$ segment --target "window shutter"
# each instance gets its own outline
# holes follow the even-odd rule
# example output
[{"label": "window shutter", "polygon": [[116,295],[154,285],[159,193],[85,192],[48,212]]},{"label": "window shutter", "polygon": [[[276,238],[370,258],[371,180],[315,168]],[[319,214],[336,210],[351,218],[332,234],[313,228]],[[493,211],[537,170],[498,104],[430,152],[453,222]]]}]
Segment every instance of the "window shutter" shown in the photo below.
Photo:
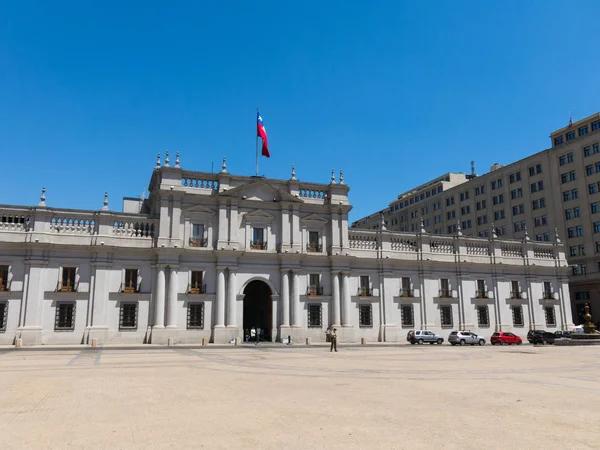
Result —
[{"label": "window shutter", "polygon": [[142,282],[141,271],[139,268],[137,271],[137,281],[136,292],[141,292],[141,286]]},{"label": "window shutter", "polygon": [[190,269],[188,272],[188,281],[187,286],[186,293],[190,293],[191,292],[192,284],[192,274],[193,270]]},{"label": "window shutter", "polygon": [[74,291],[77,292],[78,292],[78,287],[80,278],[79,271],[79,266],[76,267],[76,268],[74,284]]},{"label": "window shutter", "polygon": [[[8,266],[7,283],[6,282],[7,290],[10,291],[11,291],[11,284],[13,276],[12,269],[12,265],[10,265]],[[1,327],[1,322],[0,325]]]},{"label": "window shutter", "polygon": [[57,291],[61,290],[63,277],[63,268],[61,265],[59,268],[58,282],[57,285]]},{"label": "window shutter", "polygon": [[124,267],[122,270],[122,277],[120,289],[120,292],[124,292],[125,288],[125,282],[126,270]]}]

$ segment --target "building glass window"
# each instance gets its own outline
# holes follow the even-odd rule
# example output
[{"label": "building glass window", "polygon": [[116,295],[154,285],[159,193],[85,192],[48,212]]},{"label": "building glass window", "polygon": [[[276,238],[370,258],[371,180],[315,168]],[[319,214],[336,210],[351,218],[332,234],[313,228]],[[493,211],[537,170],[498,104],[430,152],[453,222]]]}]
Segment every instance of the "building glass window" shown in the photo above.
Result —
[{"label": "building glass window", "polygon": [[56,307],[55,318],[55,331],[74,331],[75,319],[75,302],[58,302]]},{"label": "building glass window", "polygon": [[478,327],[488,327],[490,326],[489,315],[489,310],[487,305],[477,306]]},{"label": "building glass window", "polygon": [[204,303],[200,302],[195,303],[188,303],[187,314],[187,329],[204,329]]},{"label": "building glass window", "polygon": [[487,293],[485,287],[485,281],[483,280],[477,280],[477,287],[476,298],[487,298]]},{"label": "building glass window", "polygon": [[546,322],[546,326],[551,327],[555,327],[556,325],[555,309],[554,306],[549,306],[551,307],[546,307],[544,308],[545,312]]},{"label": "building glass window", "polygon": [[191,271],[191,284],[189,292],[192,294],[202,294],[206,293],[205,288],[203,284],[203,271]]},{"label": "building glass window", "polygon": [[576,135],[575,131],[571,131],[566,134],[566,138],[567,142],[575,139]]},{"label": "building glass window", "polygon": [[599,130],[600,128],[600,121],[596,121],[591,124],[591,129],[592,131]]},{"label": "building glass window", "polygon": [[137,330],[137,320],[138,306],[137,302],[122,302],[120,306],[120,310],[119,331],[133,331]]},{"label": "building glass window", "polygon": [[557,136],[559,137],[555,137],[554,141],[554,145],[557,146],[562,144],[563,142],[563,136]]},{"label": "building glass window", "polygon": [[190,246],[201,247],[206,246],[205,237],[205,224],[192,224],[192,234],[190,242]]},{"label": "building glass window", "polygon": [[8,278],[9,266],[5,265],[1,265],[0,268],[0,291],[7,291],[8,289]]},{"label": "building glass window", "polygon": [[589,157],[591,153],[591,151],[589,150],[591,150],[589,146],[585,146],[587,147],[584,147],[583,151],[584,153],[584,157]]},{"label": "building glass window", "polygon": [[449,281],[448,279],[441,279],[440,282],[440,297],[450,298],[451,296]]},{"label": "building glass window", "polygon": [[412,304],[410,305],[402,305],[401,308],[401,317],[402,327],[413,327],[414,325],[414,308]]},{"label": "building glass window", "polygon": [[128,293],[138,292],[138,269],[125,269],[125,282],[124,287],[122,291]]},{"label": "building glass window", "polygon": [[322,309],[321,304],[308,304],[308,328],[322,328]]},{"label": "building glass window", "polygon": [[75,287],[76,267],[62,267],[62,275],[61,284],[59,288],[60,291],[76,291]]},{"label": "building glass window", "polygon": [[362,328],[369,328],[373,326],[372,315],[372,304],[359,304],[359,326]]},{"label": "building glass window", "polygon": [[308,295],[322,295],[322,289],[320,285],[320,275],[318,274],[310,274],[309,277],[309,284]]},{"label": "building glass window", "polygon": [[253,239],[251,243],[251,248],[253,249],[257,249],[262,250],[266,249],[266,243],[264,237],[264,228],[253,228]]},{"label": "building glass window", "polygon": [[440,306],[440,310],[441,324],[442,328],[451,328],[453,325],[452,309],[452,305],[442,305]]},{"label": "building glass window", "polygon": [[319,233],[315,231],[309,231],[308,240],[308,245],[307,250],[310,252],[320,252],[321,250],[319,243]]},{"label": "building glass window", "polygon": [[583,136],[587,134],[588,132],[588,127],[587,125],[579,128],[578,132],[579,136]]},{"label": "building glass window", "polygon": [[521,306],[513,306],[512,308],[513,326],[517,327],[521,327],[525,325],[524,324],[523,310]]},{"label": "building glass window", "polygon": [[513,280],[512,282],[511,280],[511,298],[514,299],[520,299],[521,297],[521,295],[518,281]]},{"label": "building glass window", "polygon": [[368,296],[372,295],[370,287],[370,281],[369,276],[360,276],[359,296]]}]

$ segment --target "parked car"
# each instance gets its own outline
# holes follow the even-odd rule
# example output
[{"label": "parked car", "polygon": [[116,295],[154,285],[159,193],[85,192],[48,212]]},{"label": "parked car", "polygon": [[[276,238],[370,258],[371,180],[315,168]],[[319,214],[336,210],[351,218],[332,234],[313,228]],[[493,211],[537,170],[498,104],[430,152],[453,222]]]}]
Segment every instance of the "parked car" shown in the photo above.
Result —
[{"label": "parked car", "polygon": [[570,338],[572,333],[571,331],[555,331],[554,334],[555,339],[564,338]]},{"label": "parked car", "polygon": [[472,332],[468,331],[452,331],[449,336],[448,340],[451,345],[464,345],[468,344],[473,345],[477,344],[481,345],[485,345],[485,338]]},{"label": "parked car", "polygon": [[548,332],[543,330],[530,330],[527,335],[527,340],[532,344],[554,344],[555,338],[554,334],[552,332]]},{"label": "parked car", "polygon": [[508,332],[496,332],[491,336],[490,341],[492,345],[510,345],[514,344],[521,345],[523,340],[518,336],[512,333]]},{"label": "parked car", "polygon": [[410,343],[414,345],[415,343],[420,344],[424,344],[422,343],[428,342],[432,344],[436,343],[440,345],[443,343],[443,338],[439,335],[436,334],[431,331],[427,330],[410,330],[407,335],[407,339]]}]

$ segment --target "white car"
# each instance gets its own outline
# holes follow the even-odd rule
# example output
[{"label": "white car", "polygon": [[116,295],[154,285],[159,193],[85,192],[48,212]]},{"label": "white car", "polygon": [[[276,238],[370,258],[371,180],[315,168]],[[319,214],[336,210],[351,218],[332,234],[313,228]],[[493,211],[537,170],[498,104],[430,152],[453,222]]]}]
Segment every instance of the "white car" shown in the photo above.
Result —
[{"label": "white car", "polygon": [[462,346],[467,344],[474,345],[476,344],[481,345],[485,345],[485,338],[472,332],[468,331],[452,331],[448,338],[448,342],[453,346],[458,344]]}]

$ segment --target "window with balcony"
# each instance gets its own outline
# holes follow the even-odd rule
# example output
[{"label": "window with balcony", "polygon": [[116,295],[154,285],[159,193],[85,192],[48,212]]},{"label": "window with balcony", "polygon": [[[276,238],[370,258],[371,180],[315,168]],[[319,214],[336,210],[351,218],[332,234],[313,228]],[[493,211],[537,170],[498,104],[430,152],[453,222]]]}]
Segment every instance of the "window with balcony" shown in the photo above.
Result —
[{"label": "window with balcony", "polygon": [[359,326],[362,328],[368,328],[373,326],[372,313],[372,304],[359,304]]},{"label": "window with balcony", "polygon": [[412,304],[410,305],[402,305],[401,308],[401,319],[402,327],[414,327],[414,308]]},{"label": "window with balcony", "polygon": [[72,292],[76,290],[75,280],[76,276],[76,271],[77,271],[76,267],[62,267],[62,276],[59,288],[59,291],[64,292]]},{"label": "window with balcony", "polygon": [[0,303],[0,332],[2,332],[6,331],[7,324],[8,310],[8,303],[7,301],[3,301],[1,302]]},{"label": "window with balcony", "polygon": [[192,224],[192,234],[190,240],[190,246],[199,247],[206,247],[207,243],[205,237],[205,224]]},{"label": "window with balcony", "polygon": [[370,280],[369,276],[360,276],[359,283],[359,296],[371,296],[372,292],[370,286]]},{"label": "window with balcony", "polygon": [[403,277],[401,281],[401,287],[400,296],[405,297],[413,297],[414,295],[411,286],[411,281],[409,277]]},{"label": "window with balcony", "polygon": [[552,307],[545,307],[544,310],[545,310],[546,326],[551,327],[555,327],[556,325],[555,309],[554,306],[550,306]]},{"label": "window with balcony", "polygon": [[195,302],[193,303],[188,303],[187,312],[187,329],[195,329],[200,330],[204,329],[204,302]]},{"label": "window with balcony", "polygon": [[203,271],[191,271],[191,276],[189,294],[205,294],[206,292],[205,286],[203,283]]},{"label": "window with balcony", "polygon": [[439,297],[444,298],[451,298],[452,294],[450,288],[449,280],[447,279],[440,279],[440,293]]},{"label": "window with balcony", "polygon": [[125,269],[125,275],[124,284],[121,292],[128,293],[133,293],[138,292],[138,275],[139,271],[136,269]]},{"label": "window with balcony", "polygon": [[440,309],[441,327],[444,328],[450,328],[453,326],[453,322],[452,305],[440,305]]},{"label": "window with balcony", "polygon": [[524,322],[523,311],[522,306],[513,306],[512,309],[513,326],[517,327],[521,327],[524,326]]},{"label": "window with balcony", "polygon": [[321,245],[320,247],[319,233],[315,231],[309,231],[308,236],[308,238],[307,251],[312,252],[321,252],[322,250]]},{"label": "window with balcony", "polygon": [[0,268],[0,291],[7,291],[8,289],[8,280],[9,266],[5,265],[1,265]]},{"label": "window with balcony", "polygon": [[138,302],[123,302],[120,304],[119,327],[119,331],[133,331],[137,330]]},{"label": "window with balcony", "polygon": [[73,331],[75,323],[75,302],[58,302],[56,307],[55,316],[55,331]]},{"label": "window with balcony", "polygon": [[480,327],[485,328],[490,326],[489,313],[489,309],[487,305],[482,305],[477,307],[477,311],[478,325]]},{"label": "window with balcony", "polygon": [[485,281],[483,280],[477,280],[477,287],[476,298],[487,298],[488,296],[485,285]]},{"label": "window with balcony", "polygon": [[308,328],[322,328],[322,304],[308,304]]},{"label": "window with balcony", "polygon": [[323,294],[322,289],[320,282],[320,274],[310,274],[309,277],[309,282],[308,291],[307,295],[321,295]]},{"label": "window with balcony", "polygon": [[253,238],[251,244],[251,249],[265,250],[266,248],[266,244],[265,237],[264,228],[253,228]]}]

